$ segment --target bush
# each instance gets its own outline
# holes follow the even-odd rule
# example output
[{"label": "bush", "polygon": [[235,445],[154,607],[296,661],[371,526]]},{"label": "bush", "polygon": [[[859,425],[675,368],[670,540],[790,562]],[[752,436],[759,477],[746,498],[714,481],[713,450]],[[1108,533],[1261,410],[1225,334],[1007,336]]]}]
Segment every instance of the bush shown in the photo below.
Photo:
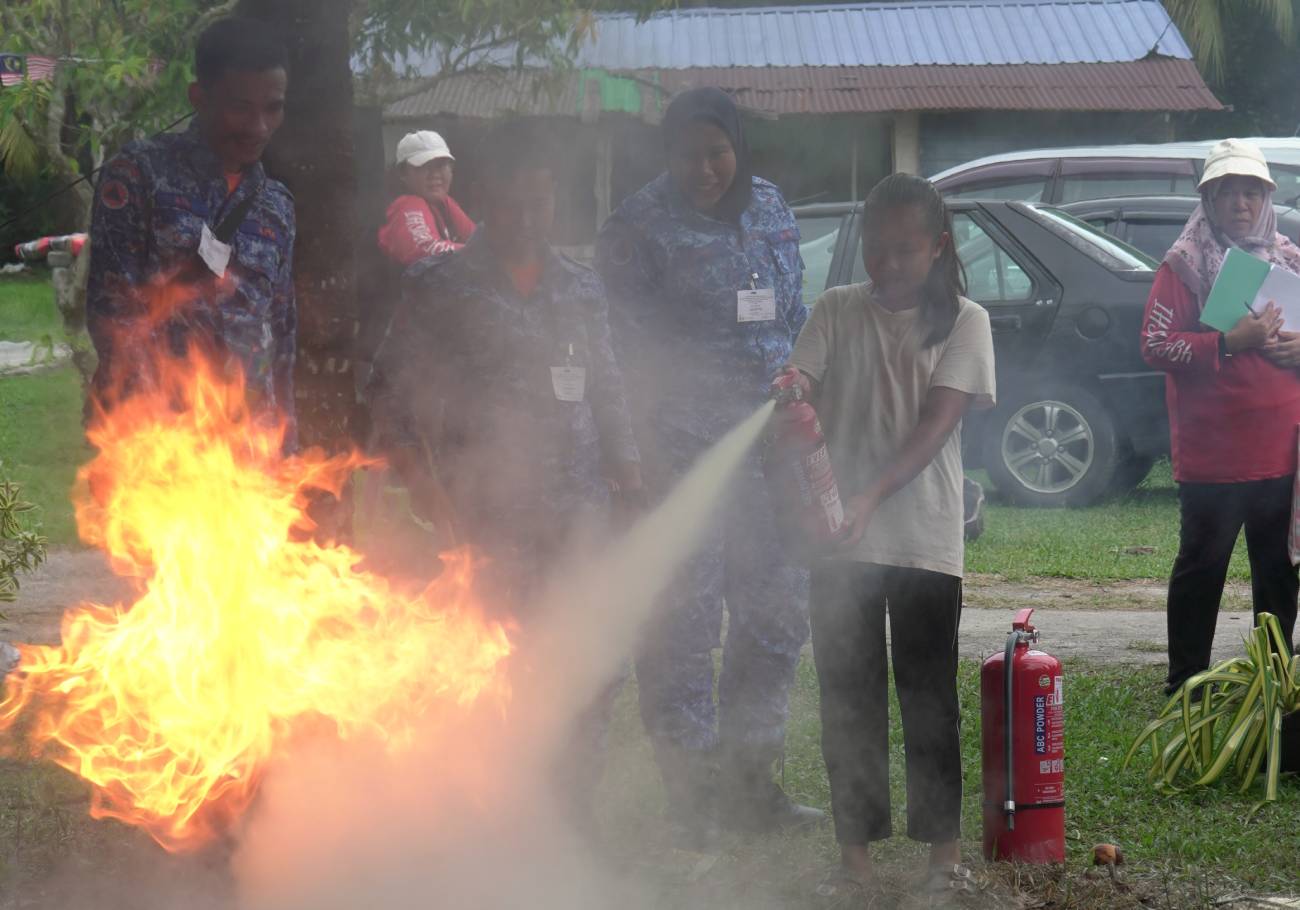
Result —
[{"label": "bush", "polygon": [[[8,176],[0,175],[0,263],[17,260],[14,250],[16,244],[43,236],[60,233],[59,209],[44,201],[59,188],[59,182],[46,172],[34,179],[18,181]],[[18,219],[10,225],[11,219]]]},{"label": "bush", "polygon": [[18,485],[3,478],[3,464],[0,464],[0,602],[9,602],[15,599],[19,587],[17,577],[20,572],[31,572],[43,562],[46,554],[46,539],[29,526],[28,517],[36,507],[23,500]]}]

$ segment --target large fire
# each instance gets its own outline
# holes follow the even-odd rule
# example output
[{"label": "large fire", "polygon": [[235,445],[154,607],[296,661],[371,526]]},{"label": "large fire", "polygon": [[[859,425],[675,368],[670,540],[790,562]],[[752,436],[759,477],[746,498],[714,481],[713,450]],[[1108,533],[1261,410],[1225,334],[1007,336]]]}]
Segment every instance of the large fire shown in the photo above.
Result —
[{"label": "large fire", "polygon": [[20,669],[8,678],[0,711],[0,729],[16,727],[34,750],[92,783],[92,814],[141,826],[168,851],[195,849],[219,834],[248,807],[272,754],[303,727],[325,724],[340,738],[374,734],[399,749],[435,711],[464,709],[481,697],[507,697],[503,662],[511,647],[502,626],[486,618],[473,593],[474,559],[462,550],[444,555],[445,570],[422,591],[403,588],[365,570],[356,550],[313,542],[305,505],[311,489],[338,490],[359,457],[281,456],[282,429],[250,419],[242,383],[207,367],[178,365],[159,390],[135,395],[98,418],[89,435],[99,454],[80,471],[77,513],[82,537],[109,552],[116,571],[139,578],[139,596],[131,605],[82,604],[64,615],[60,647],[22,645]]}]

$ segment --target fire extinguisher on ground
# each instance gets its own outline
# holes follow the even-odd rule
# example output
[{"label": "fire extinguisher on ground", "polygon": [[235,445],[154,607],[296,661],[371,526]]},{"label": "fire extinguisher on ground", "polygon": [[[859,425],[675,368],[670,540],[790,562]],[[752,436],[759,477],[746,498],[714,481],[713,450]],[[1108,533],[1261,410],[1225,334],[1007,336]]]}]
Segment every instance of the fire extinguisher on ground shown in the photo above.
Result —
[{"label": "fire extinguisher on ground", "polygon": [[1039,641],[1039,633],[1030,622],[1032,608],[1017,612],[1003,653],[991,656],[982,666],[981,679],[982,765],[984,797],[983,818],[983,852],[986,860],[1056,863],[1065,862],[1064,799],[1064,731],[1062,666],[1058,658],[1030,646]]},{"label": "fire extinguisher on ground", "polygon": [[792,545],[801,550],[821,549],[838,541],[844,529],[844,513],[823,432],[813,407],[804,398],[794,370],[790,369],[778,375],[770,388],[776,407],[765,434],[762,455],[763,468],[775,512],[782,530]]}]

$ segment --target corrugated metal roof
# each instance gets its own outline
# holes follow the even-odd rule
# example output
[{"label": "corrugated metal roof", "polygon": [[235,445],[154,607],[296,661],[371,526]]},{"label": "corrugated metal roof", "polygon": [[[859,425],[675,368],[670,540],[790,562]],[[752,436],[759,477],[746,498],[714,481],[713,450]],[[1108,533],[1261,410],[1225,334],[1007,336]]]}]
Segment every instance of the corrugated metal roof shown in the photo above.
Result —
[{"label": "corrugated metal roof", "polygon": [[[892,2],[814,6],[674,10],[656,14],[640,23],[633,14],[598,14],[593,39],[578,50],[576,66],[614,70],[654,70],[737,67],[1004,65],[1126,62],[1140,60],[1152,53],[1179,59],[1192,59],[1190,50],[1159,0],[896,0]],[[508,65],[514,53],[508,49],[490,54]],[[419,67],[427,76],[436,70],[436,61]]]},{"label": "corrugated metal roof", "polygon": [[633,15],[603,15],[598,18],[594,40],[579,49],[577,66],[615,69],[674,69],[716,67],[979,65],[1121,62],[1141,59],[1154,49],[1166,56],[1190,60],[1191,53],[1159,0],[914,0],[899,2],[825,6],[678,10],[656,14],[640,24]]},{"label": "corrugated metal roof", "polygon": [[1102,64],[1013,65],[974,67],[930,66],[857,68],[716,69],[664,71],[660,74],[664,88],[673,93],[692,85],[715,85],[729,90],[744,107],[781,114],[802,113],[850,113],[903,111],[1010,110],[1037,111],[1186,111],[1223,109],[1191,61],[1157,58],[1143,61]]},{"label": "corrugated metal roof", "polygon": [[[622,75],[641,94],[640,119],[656,123],[669,97],[688,86],[713,85],[729,90],[745,108],[773,114],[838,114],[907,111],[1012,110],[1035,111],[1185,111],[1222,109],[1191,61],[1157,58],[1125,63],[979,66],[712,68],[662,70]],[[601,96],[592,73],[575,72],[555,79],[535,70],[489,78],[464,75],[445,80],[432,89],[391,104],[385,113],[391,119],[418,119],[447,114],[485,119],[505,112],[593,119],[601,112]],[[550,88],[537,88],[543,79]],[[619,110],[631,113],[626,103]]]}]

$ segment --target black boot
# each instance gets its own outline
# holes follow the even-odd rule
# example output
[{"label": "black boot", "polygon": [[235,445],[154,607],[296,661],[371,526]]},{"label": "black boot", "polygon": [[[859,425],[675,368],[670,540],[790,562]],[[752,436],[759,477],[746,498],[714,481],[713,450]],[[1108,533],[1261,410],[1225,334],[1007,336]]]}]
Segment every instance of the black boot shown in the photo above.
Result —
[{"label": "black boot", "polygon": [[677,746],[657,745],[655,751],[665,789],[666,805],[665,813],[674,846],[695,852],[712,852],[717,849],[720,833],[717,816],[717,769],[711,753],[688,750]]},{"label": "black boot", "polygon": [[826,817],[824,812],[816,808],[795,803],[775,780],[772,773],[773,760],[764,755],[750,753],[734,755],[723,767],[721,819],[728,828],[747,833],[768,833],[811,826],[822,822]]}]

